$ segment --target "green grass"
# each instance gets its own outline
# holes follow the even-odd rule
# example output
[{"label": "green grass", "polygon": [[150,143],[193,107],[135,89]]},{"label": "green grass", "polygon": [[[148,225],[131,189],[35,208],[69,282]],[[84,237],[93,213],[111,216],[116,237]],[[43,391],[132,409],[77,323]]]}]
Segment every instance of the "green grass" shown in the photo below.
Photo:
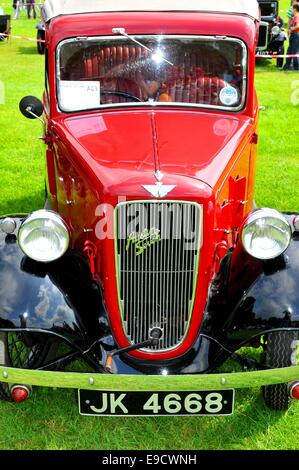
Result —
[{"label": "green grass", "polygon": [[[0,169],[2,182],[0,192],[0,213],[16,212],[28,212],[43,205],[44,145],[37,138],[43,134],[40,122],[26,120],[20,113],[18,107],[20,99],[26,95],[35,95],[41,97],[43,86],[43,64],[44,58],[37,54],[35,43],[16,40],[11,40],[8,44],[0,43],[0,82],[4,83],[5,99],[5,105],[0,105]],[[13,33],[31,37],[36,37],[35,27],[37,20],[29,20],[25,19],[12,22]]]},{"label": "green grass", "polygon": [[266,106],[266,110],[260,112],[259,139],[259,153],[255,194],[258,206],[267,206],[287,211],[299,210],[299,158],[298,117],[299,105],[291,104],[291,97],[295,90],[292,86],[297,81],[296,87],[299,91],[299,73],[282,72],[269,65],[265,67],[259,65],[256,69],[256,84],[260,105]]},{"label": "green grass", "polygon": [[[75,392],[68,390],[36,389],[31,399],[20,406],[0,402],[0,449],[217,449],[299,449],[299,433],[298,429],[299,403],[295,403],[287,413],[271,412],[264,406],[259,389],[237,391],[235,415],[224,418],[171,417],[151,418],[87,418],[78,415]],[[37,55],[35,44],[14,40],[8,44],[0,44],[0,81],[5,82],[6,104],[0,106],[0,213],[32,211],[42,206],[44,186],[44,145],[37,139],[42,132],[40,123],[27,120],[18,112],[19,99],[28,94],[41,96],[43,87],[43,58]],[[285,73],[278,71],[270,61],[264,61],[257,67],[256,80],[260,104],[266,106],[266,111],[261,113],[259,155],[256,186],[256,199],[259,206],[269,206],[284,210],[299,210],[299,172],[298,106],[291,105],[292,82],[299,79],[295,73]],[[13,23],[13,33],[35,37],[35,20],[22,19]],[[280,3],[284,10],[288,4],[286,0]]]}]

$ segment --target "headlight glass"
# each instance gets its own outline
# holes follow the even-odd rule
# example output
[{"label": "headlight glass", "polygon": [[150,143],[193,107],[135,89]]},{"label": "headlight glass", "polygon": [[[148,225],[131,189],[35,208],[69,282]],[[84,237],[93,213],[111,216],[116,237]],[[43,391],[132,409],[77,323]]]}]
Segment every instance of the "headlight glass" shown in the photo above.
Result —
[{"label": "headlight glass", "polygon": [[69,244],[69,233],[66,225],[60,216],[56,212],[45,210],[41,210],[33,213],[24,221],[20,228],[18,237],[20,246],[23,252],[30,258],[36,261],[43,262],[50,262],[58,259],[67,251]]},{"label": "headlight glass", "polygon": [[286,250],[290,243],[292,233],[290,225],[283,215],[273,209],[261,209],[250,214],[244,224],[242,232],[242,242],[245,249],[249,254],[256,258],[263,260],[273,259],[282,254]]}]

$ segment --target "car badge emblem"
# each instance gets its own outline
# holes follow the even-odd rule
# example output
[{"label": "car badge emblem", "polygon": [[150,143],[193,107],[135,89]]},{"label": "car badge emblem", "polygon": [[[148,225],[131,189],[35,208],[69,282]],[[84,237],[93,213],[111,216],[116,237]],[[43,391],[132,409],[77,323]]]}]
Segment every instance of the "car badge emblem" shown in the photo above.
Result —
[{"label": "car badge emblem", "polygon": [[128,236],[126,247],[126,251],[129,251],[130,247],[134,244],[136,251],[136,256],[140,255],[147,249],[152,245],[156,243],[161,241],[160,230],[155,227],[151,227],[150,229],[145,228],[140,235],[133,232]]},{"label": "car badge emblem", "polygon": [[154,185],[142,185],[143,188],[147,191],[153,196],[157,198],[162,198],[166,196],[171,191],[176,188],[176,185],[164,185],[162,181],[163,175],[158,169],[155,174],[157,181]]}]

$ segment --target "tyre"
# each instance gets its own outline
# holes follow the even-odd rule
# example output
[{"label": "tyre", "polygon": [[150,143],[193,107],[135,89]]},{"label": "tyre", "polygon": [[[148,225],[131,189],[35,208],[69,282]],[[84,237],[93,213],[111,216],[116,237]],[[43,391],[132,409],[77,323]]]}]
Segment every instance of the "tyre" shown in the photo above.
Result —
[{"label": "tyre", "polygon": [[[37,42],[37,49],[39,54],[43,55],[45,52],[45,43],[39,42]],[[45,39],[44,34],[42,31],[38,30],[37,35],[37,40],[43,40]]]},{"label": "tyre", "polygon": [[[270,368],[288,367],[293,364],[292,356],[296,350],[298,334],[294,332],[285,331],[269,334],[267,338],[265,352],[265,364]],[[286,410],[290,407],[291,401],[287,384],[277,384],[263,387],[263,395],[265,403],[271,410],[282,411]]]},{"label": "tyre", "polygon": [[[47,339],[45,343],[42,343],[40,339],[34,337],[34,336],[22,333],[0,333],[0,364],[6,366],[11,367],[31,369],[35,369],[40,366],[49,354],[51,347],[51,342]],[[0,400],[12,401],[11,398],[8,384],[0,382]]]}]

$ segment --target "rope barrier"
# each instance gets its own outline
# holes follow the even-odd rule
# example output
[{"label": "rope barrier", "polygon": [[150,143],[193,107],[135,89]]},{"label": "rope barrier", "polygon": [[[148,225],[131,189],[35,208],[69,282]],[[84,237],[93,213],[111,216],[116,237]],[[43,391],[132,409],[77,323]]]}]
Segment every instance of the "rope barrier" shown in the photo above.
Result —
[{"label": "rope barrier", "polygon": [[[259,53],[255,55],[255,58],[273,59],[282,58],[299,58],[299,54],[286,54],[282,55],[278,54],[261,54]],[[30,38],[22,36],[10,35],[2,33],[0,33],[0,37],[17,39],[22,40],[28,41],[35,42],[45,43],[47,41],[39,39],[31,38]]]},{"label": "rope barrier", "polygon": [[2,33],[0,33],[0,37],[8,38],[12,38],[17,39],[28,41],[35,42],[45,43],[46,42],[45,40],[30,38],[25,37],[21,36],[10,35]]},{"label": "rope barrier", "polygon": [[255,57],[256,58],[276,59],[277,58],[299,58],[299,54],[290,54],[282,55],[276,54],[278,55],[272,54],[256,54]]}]

